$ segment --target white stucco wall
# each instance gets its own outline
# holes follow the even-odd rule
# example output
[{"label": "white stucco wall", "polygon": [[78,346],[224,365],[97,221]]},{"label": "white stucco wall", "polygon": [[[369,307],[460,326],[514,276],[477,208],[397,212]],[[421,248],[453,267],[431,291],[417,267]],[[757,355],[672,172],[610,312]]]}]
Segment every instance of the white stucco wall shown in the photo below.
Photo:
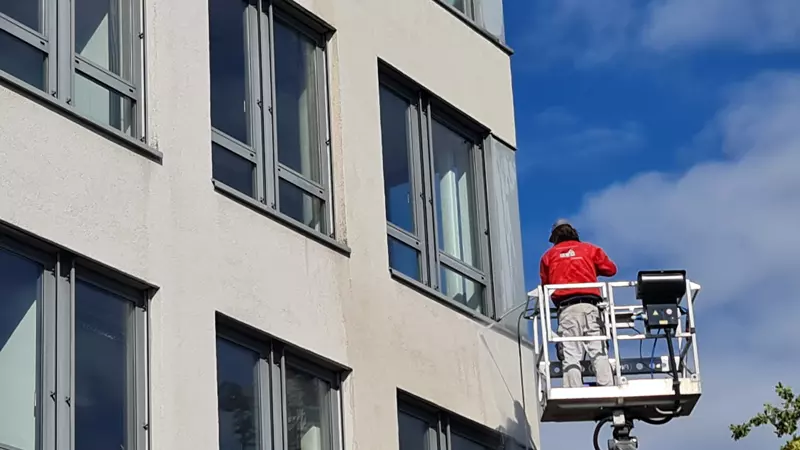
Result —
[{"label": "white stucco wall", "polygon": [[[220,311],[281,339],[354,369],[343,388],[346,449],[389,450],[397,448],[396,390],[400,388],[485,425],[523,434],[518,406],[521,402],[517,341],[459,313],[391,279],[388,271],[379,120],[377,60],[381,58],[513,144],[515,140],[509,56],[430,0],[299,0],[303,5],[338,29],[330,46],[334,191],[339,228],[353,252],[348,258],[212,190],[211,172],[207,5],[205,1],[147,0],[148,116],[151,143],[165,154],[161,165],[120,146],[48,108],[0,85],[0,219],[161,287],[151,306],[152,440],[154,449],[215,449],[217,445],[216,382],[214,353],[215,311]],[[525,352],[528,415],[538,445],[538,428],[530,352]]]}]

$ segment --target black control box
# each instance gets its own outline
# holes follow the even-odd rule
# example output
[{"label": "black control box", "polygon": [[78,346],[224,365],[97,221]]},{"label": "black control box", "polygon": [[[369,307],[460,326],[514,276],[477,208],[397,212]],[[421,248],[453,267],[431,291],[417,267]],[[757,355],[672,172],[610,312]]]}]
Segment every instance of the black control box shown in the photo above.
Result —
[{"label": "black control box", "polygon": [[650,330],[661,329],[674,329],[678,327],[679,321],[678,307],[674,304],[649,304],[644,306],[645,314],[645,322],[646,328]]}]

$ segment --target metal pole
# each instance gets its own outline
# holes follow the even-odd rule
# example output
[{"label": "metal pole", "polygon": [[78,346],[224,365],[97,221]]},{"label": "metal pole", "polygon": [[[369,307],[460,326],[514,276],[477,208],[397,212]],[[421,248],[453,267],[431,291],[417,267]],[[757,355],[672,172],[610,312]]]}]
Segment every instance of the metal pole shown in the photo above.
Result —
[{"label": "metal pole", "polygon": [[614,350],[614,356],[617,362],[615,365],[616,379],[614,384],[620,383],[622,377],[621,372],[621,358],[619,352],[619,344],[617,338],[615,307],[613,288],[609,286],[608,291],[608,298],[611,320],[611,337]]}]

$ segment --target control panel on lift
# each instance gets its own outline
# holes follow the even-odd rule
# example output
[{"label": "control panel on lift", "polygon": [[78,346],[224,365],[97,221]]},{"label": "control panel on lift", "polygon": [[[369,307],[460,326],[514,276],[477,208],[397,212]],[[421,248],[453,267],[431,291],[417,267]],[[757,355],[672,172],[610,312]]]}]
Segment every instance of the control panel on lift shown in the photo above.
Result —
[{"label": "control panel on lift", "polygon": [[[533,335],[539,384],[539,399],[543,422],[564,422],[597,421],[614,423],[614,438],[609,442],[609,448],[637,448],[636,440],[628,435],[634,419],[654,424],[667,423],[671,418],[690,415],[701,395],[701,383],[693,304],[701,287],[687,278],[685,270],[639,272],[636,281],[622,281],[540,286],[529,293],[529,318],[533,320]],[[596,288],[600,290],[602,299],[598,306],[603,323],[601,336],[560,337],[557,332],[558,312],[551,305],[551,295],[559,289]],[[580,387],[563,387],[563,367],[557,358],[556,345],[562,342],[585,342],[602,341],[606,346],[614,375],[613,386],[596,386],[590,361],[581,361],[584,385]]]}]

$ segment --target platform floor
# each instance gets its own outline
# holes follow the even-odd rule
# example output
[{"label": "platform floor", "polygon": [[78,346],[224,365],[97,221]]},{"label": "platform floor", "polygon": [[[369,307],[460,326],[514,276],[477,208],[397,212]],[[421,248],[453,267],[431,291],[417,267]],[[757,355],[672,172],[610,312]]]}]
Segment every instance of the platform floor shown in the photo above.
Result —
[{"label": "platform floor", "polygon": [[[651,418],[665,417],[657,410],[668,411],[673,410],[675,399],[671,379],[634,379],[621,386],[602,387],[552,388],[544,400],[541,422],[565,422],[596,421],[610,415],[613,410],[622,408],[633,417],[640,416]],[[687,416],[692,412],[701,394],[700,381],[682,377],[680,386],[681,398],[681,409],[677,416]]]}]

